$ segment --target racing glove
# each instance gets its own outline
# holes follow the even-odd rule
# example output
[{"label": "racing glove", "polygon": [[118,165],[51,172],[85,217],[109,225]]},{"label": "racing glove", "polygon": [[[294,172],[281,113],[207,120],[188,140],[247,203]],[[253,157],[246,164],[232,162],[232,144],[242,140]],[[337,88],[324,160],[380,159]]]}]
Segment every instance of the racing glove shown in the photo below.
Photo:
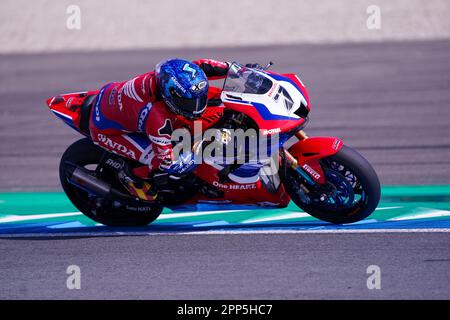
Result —
[{"label": "racing glove", "polygon": [[166,172],[170,174],[176,175],[180,175],[188,173],[194,169],[199,165],[195,163],[194,158],[194,153],[189,152],[191,153],[185,154],[180,154],[178,160],[172,163],[171,165],[167,166],[161,166],[162,169]]}]

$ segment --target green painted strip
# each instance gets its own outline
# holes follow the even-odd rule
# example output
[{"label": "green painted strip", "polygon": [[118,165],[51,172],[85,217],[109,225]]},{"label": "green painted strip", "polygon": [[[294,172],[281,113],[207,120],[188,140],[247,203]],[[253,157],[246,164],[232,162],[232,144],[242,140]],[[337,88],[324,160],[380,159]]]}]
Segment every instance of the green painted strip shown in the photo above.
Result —
[{"label": "green painted strip", "polygon": [[[369,218],[384,221],[395,218],[421,215],[425,217],[429,215],[429,219],[450,219],[446,211],[450,212],[450,185],[445,186],[389,186],[382,189],[382,199],[378,208]],[[20,216],[20,222],[55,222],[78,221],[85,225],[96,225],[93,221],[83,215],[75,216],[61,216],[55,217],[43,216],[42,218],[34,216],[41,214],[76,212],[77,210],[62,192],[34,192],[12,193],[0,193],[0,223],[9,223],[10,220],[14,220],[14,216]],[[267,223],[276,222],[315,221],[313,217],[301,215],[295,218],[295,212],[301,212],[292,201],[286,209],[263,209],[247,210],[236,212],[222,212],[203,214],[193,213],[167,219],[158,219],[155,223],[197,222],[211,220],[221,220],[231,223],[239,223],[250,220],[263,220]],[[170,214],[171,210],[165,209],[162,215]],[[436,210],[441,211],[440,215],[434,217]],[[30,219],[23,220],[28,215]]]},{"label": "green painted strip", "polygon": [[71,212],[78,211],[72,204],[63,192],[22,192],[20,193],[0,193],[0,216],[5,215],[27,215],[45,213],[52,213]]},{"label": "green painted strip", "polygon": [[407,196],[427,196],[431,195],[434,196],[438,195],[445,196],[450,196],[450,185],[434,185],[432,186],[386,186],[382,188],[382,193],[383,197]]}]

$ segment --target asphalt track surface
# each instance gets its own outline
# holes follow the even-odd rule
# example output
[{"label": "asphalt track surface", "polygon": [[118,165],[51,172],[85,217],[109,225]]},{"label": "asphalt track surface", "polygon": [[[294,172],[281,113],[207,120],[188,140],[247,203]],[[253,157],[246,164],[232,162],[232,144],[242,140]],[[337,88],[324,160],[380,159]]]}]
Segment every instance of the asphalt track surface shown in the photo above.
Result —
[{"label": "asphalt track surface", "polygon": [[[169,56],[179,56],[187,58],[209,57],[247,62],[275,61],[274,71],[299,73],[309,90],[314,105],[308,132],[311,136],[331,135],[343,138],[345,143],[356,148],[373,163],[384,185],[405,185],[450,184],[450,107],[450,41],[428,41],[423,42],[321,45],[167,51],[105,52],[0,56],[0,172],[0,191],[32,191],[59,190],[57,171],[58,161],[66,146],[79,136],[47,111],[43,100],[55,94],[97,88],[109,81],[123,80],[143,72],[158,61]],[[121,237],[108,233],[42,235],[37,237],[3,237],[0,241],[0,298],[111,298],[194,299],[249,298],[254,299],[400,299],[411,298],[450,299],[450,237],[447,229],[422,232],[410,229],[400,233],[387,230],[313,233],[267,231],[260,233],[248,229],[232,232],[198,233],[156,232],[146,235],[123,232]],[[66,267],[71,264],[79,265],[82,271],[82,290],[66,289]],[[369,290],[366,285],[368,265],[379,265],[382,273],[382,290]]]}]

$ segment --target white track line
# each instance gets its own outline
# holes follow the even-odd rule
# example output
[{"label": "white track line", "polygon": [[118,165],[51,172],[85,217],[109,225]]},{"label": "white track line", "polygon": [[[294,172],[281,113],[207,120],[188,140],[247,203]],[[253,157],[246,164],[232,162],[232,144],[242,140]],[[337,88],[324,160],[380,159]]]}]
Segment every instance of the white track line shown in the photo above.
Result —
[{"label": "white track line", "polygon": [[[52,218],[67,217],[73,216],[84,215],[80,212],[70,212],[66,213],[56,213],[44,214],[22,215],[8,215],[4,217],[0,218],[0,223],[15,222],[32,220],[36,220]],[[224,210],[220,211],[202,211],[194,212],[174,213],[162,214],[157,220],[164,220],[185,217],[192,217],[206,215],[211,215],[218,214],[226,212],[228,213],[248,211],[249,210]]]},{"label": "white track line", "polygon": [[[83,214],[80,212],[69,212],[67,213],[56,213],[44,214],[22,215],[8,215],[4,217],[0,218],[0,223],[14,222],[45,219],[50,218],[67,217],[81,215]],[[207,215],[212,215],[224,213],[247,212],[251,210],[246,209],[241,210],[225,210],[203,211],[197,211],[177,213],[172,213],[162,214],[157,220],[167,220],[171,219],[189,217],[193,217]],[[269,217],[258,219],[250,219],[242,222],[245,223],[250,223],[270,221],[283,220],[298,218],[310,217],[309,215],[303,212],[299,211],[300,212],[292,212],[276,216]],[[384,210],[389,209],[400,208],[402,207],[386,207],[384,208],[378,208],[375,210]]]},{"label": "white track line", "polygon": [[450,228],[427,228],[421,229],[418,228],[414,229],[318,229],[310,230],[312,229],[300,230],[228,230],[195,231],[179,233],[177,234],[190,235],[206,235],[245,234],[313,234],[324,234],[355,233],[359,234],[370,233],[450,233]]},{"label": "white track line", "polygon": [[169,213],[160,215],[157,220],[164,220],[177,218],[186,217],[193,217],[205,215],[213,215],[223,213],[228,213],[241,212],[250,211],[248,210],[220,210],[216,211],[195,211],[191,212],[175,213]]},{"label": "white track line", "polygon": [[65,217],[82,215],[82,213],[80,212],[71,212],[67,213],[57,213],[45,214],[23,215],[9,215],[5,217],[0,218],[0,223],[13,222],[21,221],[36,220],[51,218]]},{"label": "white track line", "polygon": [[392,218],[388,220],[391,221],[399,221],[417,219],[422,219],[438,217],[443,217],[450,216],[450,211],[446,210],[426,209],[428,212],[414,214],[410,214]]},{"label": "white track line", "polygon": [[271,221],[286,220],[299,218],[312,217],[308,214],[303,212],[289,212],[284,214],[280,215],[271,216],[263,218],[261,218],[249,219],[241,222],[247,224],[252,223],[267,222]]},{"label": "white track line", "polygon": [[53,237],[90,236],[183,236],[220,235],[250,235],[261,234],[265,235],[276,234],[340,234],[354,234],[399,233],[450,233],[450,228],[425,228],[423,229],[363,229],[353,230],[349,229],[307,230],[232,230],[228,231],[224,230],[210,231],[175,232],[162,232],[158,231],[152,232],[132,232],[117,231],[95,232],[45,233],[6,234],[0,234],[0,238],[14,238],[18,237],[22,238],[43,237]]}]

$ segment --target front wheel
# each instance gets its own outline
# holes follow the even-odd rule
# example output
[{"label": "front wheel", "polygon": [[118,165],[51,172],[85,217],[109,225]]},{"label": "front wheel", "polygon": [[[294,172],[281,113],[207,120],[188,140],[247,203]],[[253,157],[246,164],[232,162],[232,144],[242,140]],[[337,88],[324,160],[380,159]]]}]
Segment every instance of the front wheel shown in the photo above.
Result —
[{"label": "front wheel", "polygon": [[381,194],[380,182],[376,173],[368,161],[352,148],[343,146],[335,155],[319,160],[326,177],[326,183],[311,189],[304,188],[307,184],[297,171],[287,168],[284,184],[289,194],[296,205],[309,214],[321,220],[337,224],[350,223],[359,221],[369,216],[376,208],[379,202]]}]

